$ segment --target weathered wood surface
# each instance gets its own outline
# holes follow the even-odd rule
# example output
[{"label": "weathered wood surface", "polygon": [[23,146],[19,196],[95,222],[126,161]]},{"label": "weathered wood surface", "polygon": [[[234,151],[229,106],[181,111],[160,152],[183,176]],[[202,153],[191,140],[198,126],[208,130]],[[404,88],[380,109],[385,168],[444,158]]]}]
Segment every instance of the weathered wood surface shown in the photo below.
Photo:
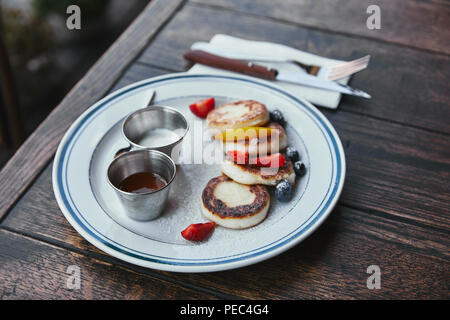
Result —
[{"label": "weathered wood surface", "polygon": [[[5,230],[0,230],[0,286],[0,299],[165,299],[169,298],[176,299],[215,299],[213,295],[179,286],[167,281],[147,275],[140,274],[109,262],[99,260],[92,258],[32,239],[21,236]],[[71,266],[79,267],[80,274],[80,290],[71,286],[77,283],[70,277],[75,275]]]},{"label": "weathered wood surface", "polygon": [[214,34],[223,33],[254,40],[274,41],[316,54],[334,58],[348,60],[370,54],[372,58],[368,70],[356,75],[351,82],[352,86],[368,92],[374,97],[370,100],[345,96],[339,109],[367,115],[393,122],[401,123],[450,134],[450,125],[441,119],[450,119],[449,97],[450,87],[448,72],[450,57],[446,55],[434,54],[378,42],[315,30],[276,21],[268,20],[244,14],[214,8],[193,6],[188,3],[170,22],[143,53],[138,61],[154,66],[170,68],[175,71],[182,71],[186,64],[183,55],[195,41],[208,41]]},{"label": "weathered wood surface", "polygon": [[[282,261],[276,258],[262,264],[267,270],[260,266],[245,267],[246,272],[235,281],[237,272],[224,272],[229,276],[218,275],[184,276],[172,275],[177,279],[208,288],[214,288],[226,294],[234,293],[246,298],[262,298],[261,294],[275,298],[331,298],[337,293],[332,289],[345,284],[346,288],[352,284],[352,292],[340,297],[377,297],[365,287],[355,285],[365,279],[365,263],[370,260],[376,261],[368,264],[387,265],[392,276],[388,281],[391,290],[377,294],[383,298],[422,297],[444,297],[449,284],[443,279],[429,291],[430,285],[428,281],[417,283],[412,287],[407,286],[395,291],[395,286],[409,281],[404,275],[419,273],[417,264],[404,266],[398,256],[417,261],[430,259],[442,270],[429,273],[430,279],[440,272],[450,273],[449,252],[448,204],[449,198],[448,185],[440,183],[442,175],[449,171],[449,163],[441,160],[449,157],[448,140],[437,134],[375,120],[364,121],[362,116],[349,114],[344,117],[338,113],[330,112],[326,114],[338,131],[343,141],[349,168],[341,203],[315,237],[315,241],[309,240],[284,255],[289,256]],[[51,169],[49,166],[30,190],[16,206],[3,223],[4,227],[22,232],[62,245],[67,245],[98,254],[103,254],[79,236],[65,220],[59,211],[53,194],[46,192],[51,186]],[[237,292],[241,282],[250,282],[257,272],[272,274],[279,264],[292,269],[277,289],[273,287],[267,293],[266,281]],[[155,75],[163,71],[135,64],[123,77],[123,85],[145,78],[147,74]],[[337,276],[333,276],[333,262],[325,263],[323,259],[340,260],[339,265],[354,269],[352,274]],[[300,268],[307,268],[313,258],[318,261],[313,265],[322,272],[307,274]],[[322,251],[318,242],[333,249]],[[299,283],[296,269],[300,270],[303,275]],[[283,292],[284,281],[292,284]],[[309,290],[301,290],[307,281]],[[397,273],[404,276],[398,278],[393,277]],[[308,256],[311,251],[318,255]],[[351,209],[348,205],[362,209]]]},{"label": "weathered wood surface", "polygon": [[[319,230],[301,244],[281,255],[262,263],[237,270],[206,274],[182,274],[152,271],[133,266],[109,257],[83,239],[68,223],[59,211],[54,196],[46,191],[51,187],[51,169],[49,166],[41,175],[32,188],[16,206],[3,223],[2,227],[66,248],[83,252],[87,255],[132,269],[140,273],[164,276],[176,280],[179,284],[187,286],[192,285],[205,290],[212,290],[222,295],[251,299],[271,298],[276,299],[347,298],[445,298],[450,284],[448,277],[450,270],[450,259],[448,230],[432,230],[422,225],[396,219],[392,217],[367,213],[344,206],[338,206]],[[365,283],[367,277],[366,268],[372,264],[379,265],[382,270],[383,290],[377,291],[368,290]]]},{"label": "weathered wood surface", "polygon": [[[51,186],[51,163],[40,161],[36,173],[19,175],[22,185],[31,187],[18,191],[20,198],[0,224],[0,242],[6,244],[0,250],[0,286],[3,297],[60,298],[116,298],[247,298],[251,299],[358,298],[376,299],[380,298],[447,299],[450,286],[450,226],[449,221],[450,179],[449,96],[449,80],[445,69],[450,57],[430,51],[444,52],[445,42],[438,43],[428,40],[416,49],[416,40],[402,35],[401,23],[386,22],[399,29],[374,40],[356,30],[332,30],[342,16],[321,25],[320,9],[326,1],[273,2],[272,11],[266,12],[270,1],[233,2],[195,0],[183,6],[175,5],[162,21],[169,21],[166,26],[154,28],[156,36],[139,56],[135,56],[103,87],[93,73],[94,68],[81,83],[101,97],[107,92],[146,78],[170,72],[184,70],[185,64],[181,54],[195,41],[208,40],[215,33],[225,33],[255,39],[280,42],[315,53],[336,58],[349,59],[368,53],[373,55],[370,69],[354,78],[352,85],[368,91],[375,97],[369,101],[345,96],[338,111],[322,110],[341,136],[347,159],[347,175],[344,190],[338,205],[324,224],[308,239],[281,255],[259,264],[235,270],[206,274],[180,274],[144,269],[113,258],[89,244],[68,223],[58,208]],[[89,104],[86,99],[86,105],[71,107],[76,109],[65,118],[63,113],[49,118],[36,133],[24,152],[30,156],[41,154],[39,139],[48,139],[43,135],[57,129],[55,147],[63,131],[63,125],[55,124],[56,119],[67,125]],[[423,1],[413,8],[413,1],[407,0],[402,5],[383,1],[382,7],[391,8],[396,15],[406,6],[412,16],[418,7],[439,20],[445,12],[442,2]],[[72,260],[86,270],[85,287],[81,292],[65,292],[66,267]],[[379,265],[382,271],[382,290],[367,290],[367,266]],[[291,21],[292,14],[285,11],[292,7],[292,12],[300,8],[312,10],[306,22]],[[7,203],[3,192],[16,176],[1,172],[0,204]],[[119,56],[108,53],[101,59],[116,61]],[[107,285],[100,287],[98,279],[107,273]],[[31,282],[40,281],[37,290],[28,290]],[[16,159],[9,165],[18,168],[24,164]],[[49,148],[46,158],[51,159],[54,149]],[[17,275],[7,275],[9,270],[17,270]],[[429,25],[423,32],[435,32]],[[54,113],[60,109],[68,112],[63,103]],[[0,206],[0,215],[8,210]],[[351,0],[355,8],[362,6]]]},{"label": "weathered wood surface", "polygon": [[117,80],[125,69],[148,43],[183,2],[182,0],[153,0],[140,15],[76,85],[66,96],[58,106],[26,141],[0,172],[0,219],[15,202],[53,156],[62,137],[71,124],[84,110],[104,96]]},{"label": "weathered wood surface", "polygon": [[[258,16],[265,17],[335,33],[339,33],[358,36],[427,50],[450,54],[450,3],[445,0],[404,0],[400,1],[384,0],[260,0],[191,0],[195,3],[238,11]],[[370,14],[366,12],[369,5],[379,5],[381,16],[381,30],[367,28],[366,21]]]}]

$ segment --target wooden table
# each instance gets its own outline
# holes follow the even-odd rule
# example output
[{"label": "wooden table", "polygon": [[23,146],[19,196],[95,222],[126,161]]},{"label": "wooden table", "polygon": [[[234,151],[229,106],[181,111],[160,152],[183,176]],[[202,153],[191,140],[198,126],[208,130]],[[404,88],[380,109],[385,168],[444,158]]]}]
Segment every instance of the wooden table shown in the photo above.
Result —
[{"label": "wooden table", "polygon": [[[87,299],[205,299],[228,298],[269,299],[308,299],[449,298],[450,286],[449,218],[450,188],[450,76],[450,6],[444,1],[343,0],[339,1],[233,0],[154,0],[68,94],[25,143],[0,173],[0,297],[4,299],[16,298]],[[141,268],[116,259],[98,250],[82,238],[68,223],[58,208],[52,189],[51,175],[52,161],[57,145],[70,124],[89,106],[110,92],[132,82],[167,73],[183,71],[186,65],[182,55],[194,41],[207,41],[217,33],[282,43],[320,55],[340,59],[350,59],[371,53],[372,59],[369,69],[353,78],[352,85],[372,93],[372,100],[344,97],[338,111],[322,110],[337,130],[343,143],[347,160],[347,178],[341,199],[327,221],[309,238],[281,255],[258,264],[235,270],[205,274],[180,274]],[[382,30],[369,30],[366,25],[368,3],[380,5]],[[69,290],[66,285],[69,265],[78,265],[81,271],[81,290]],[[369,265],[378,265],[381,270],[381,289],[368,289],[366,285]]]}]

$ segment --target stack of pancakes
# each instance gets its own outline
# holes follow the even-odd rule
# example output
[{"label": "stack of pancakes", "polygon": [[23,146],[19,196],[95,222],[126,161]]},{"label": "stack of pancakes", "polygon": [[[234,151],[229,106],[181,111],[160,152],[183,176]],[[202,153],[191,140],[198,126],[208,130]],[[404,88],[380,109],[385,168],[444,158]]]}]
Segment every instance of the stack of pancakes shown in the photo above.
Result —
[{"label": "stack of pancakes", "polygon": [[[286,158],[284,164],[279,168],[258,167],[254,165],[244,164],[239,164],[227,158],[222,164],[222,172],[224,176],[216,177],[210,180],[202,193],[202,212],[204,216],[222,226],[234,229],[241,229],[250,227],[262,222],[267,215],[270,202],[270,196],[265,185],[274,186],[281,180],[286,179],[293,184],[296,180],[292,162]],[[269,113],[265,105],[252,99],[225,104],[211,111],[207,117],[208,128],[218,131],[251,127],[265,127],[276,130],[277,134],[236,141],[224,141],[224,152],[236,150],[242,152],[246,152],[251,156],[256,156],[279,152],[287,148],[288,140],[284,128],[277,123],[269,122]]]}]

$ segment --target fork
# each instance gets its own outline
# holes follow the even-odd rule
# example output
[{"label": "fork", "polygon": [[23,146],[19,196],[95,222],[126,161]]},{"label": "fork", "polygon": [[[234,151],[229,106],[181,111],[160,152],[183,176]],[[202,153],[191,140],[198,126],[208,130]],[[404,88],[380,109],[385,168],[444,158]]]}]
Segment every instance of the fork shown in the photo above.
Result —
[{"label": "fork", "polygon": [[202,50],[215,55],[224,56],[231,59],[235,59],[258,62],[271,62],[292,63],[302,68],[309,74],[317,76],[321,70],[324,78],[331,81],[337,80],[353,74],[362,70],[367,67],[370,59],[370,55],[367,55],[361,58],[347,62],[332,66],[321,66],[304,64],[294,59],[271,57],[270,58],[263,56],[243,54],[215,47],[208,43],[204,42],[197,42],[192,45],[191,50]]},{"label": "fork", "polygon": [[370,55],[366,55],[366,56],[347,62],[342,63],[334,66],[327,67],[323,66],[323,67],[312,65],[307,65],[295,60],[285,60],[285,62],[289,62],[297,65],[304,69],[309,74],[317,76],[317,75],[321,69],[327,70],[323,72],[327,75],[326,78],[331,81],[337,80],[356,73],[365,69],[368,65],[370,59]]}]

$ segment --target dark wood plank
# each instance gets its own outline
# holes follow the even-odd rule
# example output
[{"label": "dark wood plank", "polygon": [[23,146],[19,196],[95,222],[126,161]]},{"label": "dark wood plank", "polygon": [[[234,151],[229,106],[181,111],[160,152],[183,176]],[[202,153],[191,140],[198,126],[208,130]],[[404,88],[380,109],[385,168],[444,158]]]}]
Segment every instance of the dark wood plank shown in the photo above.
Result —
[{"label": "dark wood plank", "polygon": [[374,97],[370,100],[346,97],[341,101],[340,109],[419,127],[432,131],[439,131],[450,135],[450,127],[443,119],[450,119],[449,97],[450,83],[446,66],[450,64],[450,57],[444,55],[432,54],[420,51],[362,39],[357,39],[337,34],[331,34],[294,25],[259,18],[243,14],[206,7],[193,6],[188,4],[173,19],[142,54],[138,61],[160,67],[170,66],[174,70],[182,71],[187,63],[183,59],[183,53],[188,50],[194,41],[208,41],[214,34],[223,33],[250,39],[278,42],[319,55],[340,59],[352,59],[369,53],[373,56],[369,69],[356,75],[352,81],[352,85],[368,92]]},{"label": "dark wood plank", "polygon": [[52,157],[61,138],[70,125],[85,109],[105,95],[124,70],[136,56],[142,50],[180,6],[184,0],[153,0],[143,12],[97,62],[84,77],[67,95],[59,105],[28,139],[6,165],[0,173],[0,215],[0,219],[18,198]]},{"label": "dark wood plank", "polygon": [[[4,230],[0,230],[0,240],[2,244],[0,248],[0,299],[121,299],[214,299],[215,297],[206,293],[193,290],[147,275],[139,274],[131,270],[73,252],[68,251],[42,242],[24,237]],[[73,273],[68,267],[73,265],[79,267],[81,277],[80,282],[80,289],[69,289],[66,282]]]},{"label": "dark wood plank", "polygon": [[119,81],[115,84],[111,90],[112,92],[135,82],[143,80],[149,78],[154,77],[168,73],[168,70],[152,67],[147,66],[139,63],[135,63],[131,65],[121,77]]},{"label": "dark wood plank", "polygon": [[[421,1],[411,0],[396,1],[388,0],[339,0],[335,1],[323,0],[262,0],[257,1],[247,0],[190,0],[196,3],[206,5],[212,5],[260,16],[278,19],[301,25],[334,32],[356,35],[368,38],[391,42],[403,45],[450,54],[450,30],[449,26],[450,14],[450,5],[448,1],[430,0]],[[367,28],[366,23],[368,16],[367,9],[371,5],[379,5],[381,12],[381,30],[371,30]]]},{"label": "dark wood plank", "polygon": [[449,231],[450,221],[450,185],[446,182],[450,177],[450,138],[439,134],[425,132],[421,130],[400,125],[363,117],[359,115],[337,112],[323,111],[336,129],[343,143],[347,162],[347,174],[343,193],[340,202],[366,211],[394,216],[398,219],[407,219],[413,222]]},{"label": "dark wood plank", "polygon": [[[100,259],[104,259],[141,273],[154,273],[201,288],[217,291],[222,294],[231,295],[243,298],[254,299],[366,298],[445,298],[449,287],[450,257],[448,232],[434,230],[430,232],[427,228],[392,219],[340,206],[335,209],[323,226],[304,242],[285,253],[262,263],[237,270],[206,274],[179,274],[153,271],[130,265],[107,256],[84,240],[67,222],[58,209],[54,197],[46,191],[50,186],[50,171],[48,168],[39,178],[35,184],[8,216],[2,226],[56,244],[83,251]],[[369,291],[366,286],[366,268],[372,264],[379,265],[382,271],[382,290]]]}]

